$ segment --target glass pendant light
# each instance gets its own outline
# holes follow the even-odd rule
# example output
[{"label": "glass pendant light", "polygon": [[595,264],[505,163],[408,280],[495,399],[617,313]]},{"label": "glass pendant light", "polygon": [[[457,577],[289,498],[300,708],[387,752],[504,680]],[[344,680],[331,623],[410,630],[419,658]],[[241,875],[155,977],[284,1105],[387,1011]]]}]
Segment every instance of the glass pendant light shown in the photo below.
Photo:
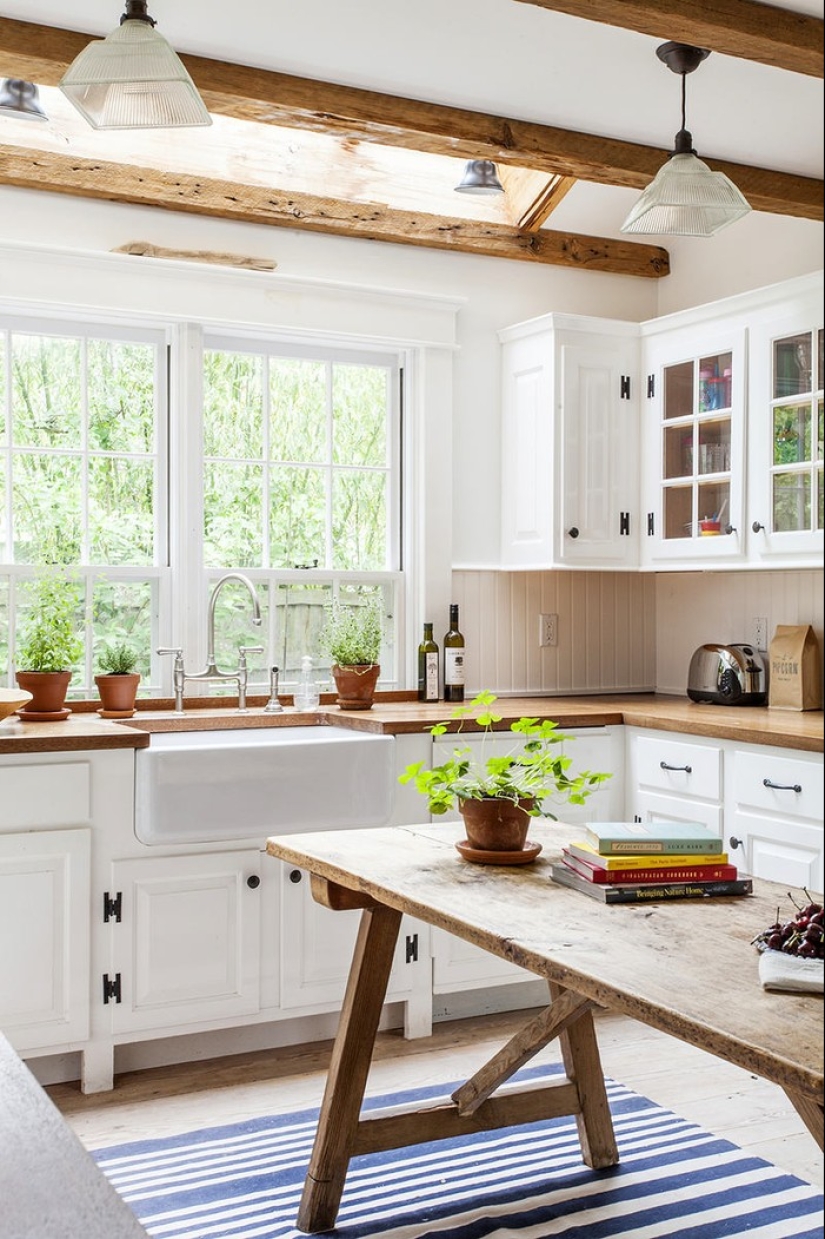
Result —
[{"label": "glass pendant light", "polygon": [[0,86],[0,115],[6,115],[18,119],[27,119],[41,121],[49,120],[40,103],[38,88],[33,83],[17,79],[5,79]]},{"label": "glass pendant light", "polygon": [[170,44],[154,28],[155,22],[147,13],[147,0],[126,0],[126,8],[118,28],[105,39],[92,41],[76,58],[60,82],[60,89],[95,129],[157,128],[203,126],[211,124],[211,118],[190,76]]},{"label": "glass pendant light", "polygon": [[672,71],[682,76],[682,127],[676,135],[673,152],[638,200],[621,227],[621,233],[672,235],[703,237],[713,235],[750,212],[750,206],[736,186],[723,173],[714,171],[697,156],[692,144],[692,136],[685,126],[685,79],[709,54],[708,50],[670,41],[657,48],[657,55]]},{"label": "glass pendant light", "polygon": [[488,160],[472,160],[467,162],[462,180],[455,188],[455,192],[480,195],[488,195],[505,192],[499,179],[495,162]]}]

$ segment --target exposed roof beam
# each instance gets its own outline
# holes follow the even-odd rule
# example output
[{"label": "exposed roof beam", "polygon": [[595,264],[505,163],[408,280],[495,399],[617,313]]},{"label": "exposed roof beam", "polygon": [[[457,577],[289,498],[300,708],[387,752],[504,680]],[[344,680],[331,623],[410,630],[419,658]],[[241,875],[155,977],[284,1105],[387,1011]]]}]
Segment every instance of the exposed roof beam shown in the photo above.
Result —
[{"label": "exposed roof beam", "polygon": [[505,208],[512,223],[519,228],[528,231],[537,231],[563,199],[575,183],[574,178],[551,176],[530,170],[501,166],[498,172],[506,193]]},{"label": "exposed roof beam", "polygon": [[801,74],[821,77],[825,68],[825,55],[823,51],[823,20],[813,16],[750,0],[522,0],[520,1],[588,20],[705,48],[734,57],[751,60]]},{"label": "exposed roof beam", "polygon": [[[658,148],[262,70],[184,54],[183,59],[210,111],[243,119],[333,134],[346,138],[467,159],[482,158],[597,183],[643,190],[664,162],[667,152]],[[57,85],[67,66],[90,39],[89,35],[0,18],[0,75],[18,77],[44,85]],[[823,220],[823,184],[820,180],[717,160],[701,149],[700,155],[712,168],[722,171],[741,189],[755,210],[817,220]]]},{"label": "exposed roof beam", "polygon": [[243,221],[346,236],[562,266],[569,268],[656,278],[670,273],[668,251],[657,246],[545,230],[531,235],[505,225],[394,210],[375,204],[365,204],[188,175],[180,175],[134,166],[31,151],[25,148],[0,144],[0,183],[80,196],[152,206]]}]

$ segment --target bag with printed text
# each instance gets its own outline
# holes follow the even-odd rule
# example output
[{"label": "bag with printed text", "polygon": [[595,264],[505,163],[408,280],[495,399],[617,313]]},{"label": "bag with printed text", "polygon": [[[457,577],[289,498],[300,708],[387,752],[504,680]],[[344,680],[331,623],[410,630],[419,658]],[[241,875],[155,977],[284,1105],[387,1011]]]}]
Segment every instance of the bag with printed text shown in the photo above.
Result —
[{"label": "bag with printed text", "polygon": [[813,628],[809,625],[778,625],[770,645],[769,658],[769,707],[802,711],[818,709],[822,707],[822,679],[819,646]]}]

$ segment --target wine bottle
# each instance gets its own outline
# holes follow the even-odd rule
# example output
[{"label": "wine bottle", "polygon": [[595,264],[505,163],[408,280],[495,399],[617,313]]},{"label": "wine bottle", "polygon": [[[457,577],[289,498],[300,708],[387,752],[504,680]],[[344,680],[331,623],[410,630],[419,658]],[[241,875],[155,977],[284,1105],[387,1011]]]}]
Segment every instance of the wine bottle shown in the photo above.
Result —
[{"label": "wine bottle", "polygon": [[444,638],[444,700],[448,702],[463,702],[465,673],[464,662],[464,638],[459,628],[459,609],[457,604],[450,604],[450,627]]},{"label": "wine bottle", "polygon": [[439,648],[433,637],[433,622],[425,622],[423,626],[423,637],[418,649],[418,701],[433,702],[439,700]]}]

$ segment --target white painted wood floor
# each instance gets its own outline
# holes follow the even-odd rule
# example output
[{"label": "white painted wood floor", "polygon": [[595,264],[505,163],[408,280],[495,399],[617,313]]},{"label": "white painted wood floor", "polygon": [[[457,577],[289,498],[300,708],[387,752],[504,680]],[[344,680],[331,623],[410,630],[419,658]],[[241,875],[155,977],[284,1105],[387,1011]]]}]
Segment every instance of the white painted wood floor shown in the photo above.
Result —
[{"label": "white painted wood floor", "polygon": [[[112,1092],[84,1097],[76,1084],[51,1085],[47,1091],[88,1149],[187,1131],[320,1104],[331,1045],[330,1041],[121,1074]],[[782,1090],[706,1053],[624,1017],[602,1012],[596,1018],[605,1074],[701,1126],[809,1182],[823,1186],[823,1157]],[[476,1017],[437,1024],[431,1038],[405,1041],[399,1030],[379,1033],[367,1091],[372,1094],[465,1078],[492,1055],[532,1013],[522,1011]],[[532,1061],[558,1061],[558,1048],[551,1044]]]}]

